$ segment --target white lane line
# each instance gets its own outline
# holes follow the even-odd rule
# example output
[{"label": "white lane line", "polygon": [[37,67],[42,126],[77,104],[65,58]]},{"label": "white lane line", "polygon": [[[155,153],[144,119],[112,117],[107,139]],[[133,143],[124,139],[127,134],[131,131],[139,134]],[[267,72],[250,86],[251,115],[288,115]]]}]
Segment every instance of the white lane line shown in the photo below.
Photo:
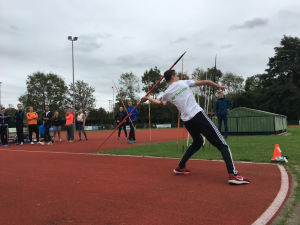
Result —
[{"label": "white lane line", "polygon": [[288,175],[285,169],[282,165],[278,165],[281,175],[281,186],[279,191],[276,197],[272,203],[268,208],[253,224],[254,225],[260,225],[267,224],[271,219],[277,212],[283,203],[288,193],[289,187],[289,180]]}]

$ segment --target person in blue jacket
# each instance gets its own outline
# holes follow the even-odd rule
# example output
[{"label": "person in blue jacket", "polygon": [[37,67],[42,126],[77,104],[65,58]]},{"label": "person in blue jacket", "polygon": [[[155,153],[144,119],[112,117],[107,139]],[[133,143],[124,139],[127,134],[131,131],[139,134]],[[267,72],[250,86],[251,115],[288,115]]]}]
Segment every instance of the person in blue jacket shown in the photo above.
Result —
[{"label": "person in blue jacket", "polygon": [[[133,129],[135,129],[132,125],[132,123],[135,127],[136,122],[137,118],[136,120],[136,115],[138,115],[138,112],[136,108],[132,113],[130,117],[130,120],[133,122],[128,124],[130,125],[129,139],[128,143],[130,144],[131,143],[136,143],[135,134],[135,130]],[[132,106],[132,101],[129,101],[128,104],[129,107],[127,109],[127,114],[129,114],[134,108],[133,104]]]},{"label": "person in blue jacket", "polygon": [[[233,107],[233,103],[229,100],[224,97],[223,96],[223,91],[220,91],[219,93],[219,97],[216,102],[215,105],[216,115],[215,119],[219,120],[218,121],[218,129],[220,132],[221,133],[222,124],[222,120],[224,121],[225,131],[225,139],[227,139],[228,134],[227,115],[229,110]],[[228,107],[229,104],[229,108]]]},{"label": "person in blue jacket", "polygon": [[45,137],[44,133],[45,135],[45,127],[43,123],[39,128],[39,133],[41,138],[44,138]]}]

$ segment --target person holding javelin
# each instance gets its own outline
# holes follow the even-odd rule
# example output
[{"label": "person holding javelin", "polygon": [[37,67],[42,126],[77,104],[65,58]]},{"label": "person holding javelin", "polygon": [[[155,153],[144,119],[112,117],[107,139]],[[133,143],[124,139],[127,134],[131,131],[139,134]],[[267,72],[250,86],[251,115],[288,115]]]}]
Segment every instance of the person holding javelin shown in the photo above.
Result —
[{"label": "person holding javelin", "polygon": [[167,102],[174,104],[181,113],[181,118],[183,121],[186,128],[193,138],[193,142],[188,148],[180,161],[177,167],[173,170],[175,174],[179,175],[182,174],[188,174],[191,172],[186,168],[186,164],[190,157],[200,149],[203,143],[202,133],[212,145],[216,147],[221,153],[225,162],[229,176],[228,183],[231,184],[246,184],[250,183],[249,180],[237,173],[232,157],[230,149],[226,142],[219,131],[208,116],[206,115],[204,111],[197,103],[190,88],[191,87],[208,85],[217,89],[225,90],[227,88],[207,80],[200,81],[184,80],[179,80],[177,73],[173,70],[169,70],[164,73],[164,77],[169,86],[163,95],[161,100],[156,100],[146,96],[142,98],[142,102],[146,102],[148,100],[154,104],[162,106],[167,104]]}]

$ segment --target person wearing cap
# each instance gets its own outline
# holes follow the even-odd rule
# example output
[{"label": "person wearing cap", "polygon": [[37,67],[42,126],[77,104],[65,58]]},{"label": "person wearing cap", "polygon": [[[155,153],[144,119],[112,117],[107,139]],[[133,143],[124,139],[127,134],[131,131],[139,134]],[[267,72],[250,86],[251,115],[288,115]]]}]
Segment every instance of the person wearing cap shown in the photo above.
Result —
[{"label": "person wearing cap", "polygon": [[0,119],[0,126],[1,142],[1,146],[9,146],[8,139],[8,127],[10,123],[10,115],[5,113],[5,107],[3,107],[1,108]]}]

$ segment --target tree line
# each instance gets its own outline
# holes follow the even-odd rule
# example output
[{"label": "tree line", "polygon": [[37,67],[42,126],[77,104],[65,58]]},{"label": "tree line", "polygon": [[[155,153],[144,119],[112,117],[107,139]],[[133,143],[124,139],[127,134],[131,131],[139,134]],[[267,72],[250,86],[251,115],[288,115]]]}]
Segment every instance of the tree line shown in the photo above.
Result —
[{"label": "tree line", "polygon": [[[178,72],[178,76],[182,79],[204,80],[208,79],[227,87],[226,97],[234,103],[234,107],[245,107],[267,111],[288,116],[288,120],[300,120],[300,39],[297,37],[285,36],[280,40],[280,46],[274,48],[275,52],[274,56],[269,58],[265,73],[252,75],[245,80],[241,74],[237,75],[232,72],[223,73],[219,68],[212,67],[205,69],[197,67],[189,77],[185,72]],[[46,74],[38,71],[27,76],[26,84],[27,88],[25,93],[18,98],[24,107],[33,106],[36,111],[41,115],[45,105],[49,105],[51,110],[57,110],[63,116],[68,106],[72,106],[73,100],[73,85],[72,83],[67,86],[63,78],[53,73]],[[87,115],[87,125],[98,125],[114,123],[114,117],[119,108],[122,104],[118,94],[115,95],[115,102],[112,113],[101,107],[96,109],[95,104],[96,100],[93,95],[95,88],[81,80],[77,80],[74,85],[75,95],[75,110],[81,108],[85,110]],[[120,94],[126,106],[128,101],[131,100],[135,106],[140,100],[141,93],[147,93],[156,83],[162,77],[162,72],[156,67],[149,69],[140,77],[131,72],[121,74],[118,80]],[[151,104],[151,123],[177,123],[178,111],[173,104],[169,104],[165,107],[161,107]],[[195,96],[201,107],[210,99],[207,109],[211,110],[212,106],[217,98],[217,92],[208,91],[205,87],[195,89]],[[148,103],[142,103],[139,108],[138,123],[147,125],[149,121],[148,113],[149,115]],[[156,99],[160,99],[162,94],[167,89],[167,84],[164,80],[149,94]],[[11,112],[16,110],[10,105],[6,112]],[[141,81],[142,87],[139,86]]]}]

